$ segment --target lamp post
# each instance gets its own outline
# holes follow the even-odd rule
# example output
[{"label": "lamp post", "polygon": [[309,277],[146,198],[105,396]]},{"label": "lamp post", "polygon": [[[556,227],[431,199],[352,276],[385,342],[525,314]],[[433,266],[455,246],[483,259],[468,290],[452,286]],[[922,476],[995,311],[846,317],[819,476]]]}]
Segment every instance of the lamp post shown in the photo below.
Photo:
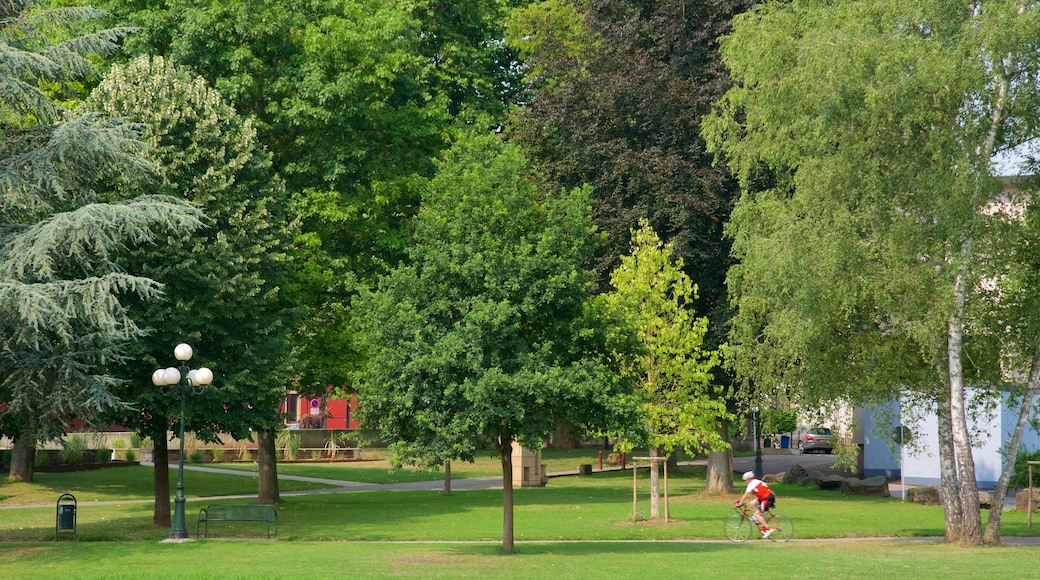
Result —
[{"label": "lamp post", "polygon": [[179,368],[171,367],[154,371],[152,377],[153,384],[159,387],[176,385],[180,398],[180,446],[178,458],[178,480],[174,514],[169,539],[183,539],[188,537],[185,518],[184,473],[184,450],[186,397],[189,390],[194,394],[201,392],[201,387],[211,384],[213,377],[212,371],[205,367],[193,370],[188,368],[187,363],[193,356],[193,349],[189,344],[181,343],[175,347],[174,354],[179,363]]},{"label": "lamp post", "polygon": [[755,447],[756,451],[754,472],[757,479],[761,479],[764,476],[761,443],[759,433],[759,410],[757,406],[753,410],[753,426],[755,442]]}]

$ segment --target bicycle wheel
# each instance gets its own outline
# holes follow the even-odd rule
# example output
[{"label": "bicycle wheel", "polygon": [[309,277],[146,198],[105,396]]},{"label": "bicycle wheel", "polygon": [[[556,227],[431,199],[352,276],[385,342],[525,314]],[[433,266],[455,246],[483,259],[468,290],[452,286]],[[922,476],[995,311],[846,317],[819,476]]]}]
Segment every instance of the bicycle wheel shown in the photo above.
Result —
[{"label": "bicycle wheel", "polygon": [[751,522],[739,514],[733,514],[726,518],[724,524],[724,531],[727,538],[732,541],[737,542],[742,542],[746,540],[750,537],[752,526]]},{"label": "bicycle wheel", "polygon": [[794,533],[793,523],[789,517],[782,515],[774,514],[775,522],[775,526],[773,532],[770,534],[769,539],[776,542],[787,542],[793,537]]}]

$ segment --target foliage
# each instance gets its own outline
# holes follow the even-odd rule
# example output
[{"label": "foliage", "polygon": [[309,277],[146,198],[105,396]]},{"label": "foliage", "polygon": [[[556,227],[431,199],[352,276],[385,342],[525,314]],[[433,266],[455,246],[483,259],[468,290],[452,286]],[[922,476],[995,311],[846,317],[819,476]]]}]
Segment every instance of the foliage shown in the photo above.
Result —
[{"label": "foliage", "polygon": [[410,219],[418,208],[418,184],[433,173],[432,159],[446,146],[450,127],[459,119],[469,121],[484,113],[496,120],[518,86],[515,59],[502,41],[501,19],[513,0],[422,0],[404,3],[387,0],[356,0],[321,2],[229,0],[214,4],[180,0],[144,5],[131,0],[107,0],[103,3],[117,18],[142,28],[129,42],[130,53],[163,55],[203,76],[242,114],[256,119],[259,140],[271,151],[274,170],[285,178],[302,231],[295,241],[298,266],[284,289],[293,302],[311,307],[307,319],[297,328],[295,357],[301,392],[323,391],[329,385],[349,388],[348,373],[358,363],[349,334],[349,303],[356,277],[366,282],[378,271],[404,257],[410,240]]},{"label": "foliage", "polygon": [[136,462],[138,458],[135,450],[130,448],[129,448],[124,451],[123,456],[123,460],[131,463]]},{"label": "foliage", "polygon": [[18,0],[0,5],[0,51],[4,65],[0,71],[0,113],[5,131],[0,151],[0,181],[4,194],[0,203],[0,339],[4,352],[0,397],[5,403],[2,428],[10,436],[50,438],[64,432],[73,416],[88,418],[121,403],[111,390],[118,381],[104,369],[119,360],[127,343],[143,334],[124,306],[125,299],[150,300],[160,293],[156,281],[129,273],[117,257],[121,246],[149,244],[169,231],[188,231],[198,226],[201,214],[168,197],[135,195],[115,204],[96,198],[96,189],[107,180],[121,180],[135,185],[155,167],[145,159],[140,126],[123,120],[110,120],[91,113],[77,114],[63,106],[79,81],[96,73],[91,57],[113,52],[128,29],[116,28],[87,32],[86,28],[102,13],[91,8],[37,9],[30,0]]},{"label": "foliage", "polygon": [[644,218],[638,230],[632,231],[632,253],[623,257],[611,276],[613,291],[604,297],[608,307],[618,312],[638,336],[641,349],[616,354],[622,362],[622,368],[638,386],[633,403],[638,405],[643,430],[622,435],[618,448],[627,452],[635,445],[663,448],[667,455],[680,448],[690,453],[726,448],[728,444],[718,433],[719,426],[729,415],[714,386],[712,371],[720,362],[718,351],[706,349],[703,344],[708,325],[707,318],[695,316],[691,306],[696,297],[696,287],[682,270],[682,259],[673,259],[672,244],[663,244]]},{"label": "foliage", "polygon": [[797,412],[792,410],[772,408],[762,409],[763,433],[775,435],[791,433],[797,428]]},{"label": "foliage", "polygon": [[[542,193],[526,175],[530,165],[515,146],[505,144],[497,134],[463,134],[445,157],[424,193],[409,264],[399,266],[381,278],[375,290],[362,292],[354,303],[367,364],[358,374],[359,410],[366,428],[375,429],[408,461],[435,466],[454,459],[471,460],[479,450],[498,447],[506,472],[512,442],[537,449],[560,423],[603,430],[619,424],[626,388],[612,368],[602,324],[588,304],[592,272],[584,267],[600,240],[590,220],[587,188]],[[503,549],[512,550],[510,481],[505,481]]]},{"label": "foliage", "polygon": [[359,335],[367,348],[368,364],[359,374],[360,414],[367,425],[378,427],[386,440],[409,444],[402,450],[414,460],[437,464],[450,459],[471,459],[478,450],[515,439],[534,449],[547,439],[555,425],[572,418],[577,425],[604,426],[618,386],[596,345],[597,333],[585,307],[590,273],[581,266],[598,244],[588,217],[588,191],[581,189],[543,195],[523,174],[528,164],[516,147],[506,145],[495,135],[460,138],[428,185],[418,220],[411,264],[400,266],[381,279],[377,288],[360,296],[353,305],[363,323]]},{"label": "foliage", "polygon": [[201,449],[194,449],[187,453],[188,457],[186,458],[187,462],[197,464],[203,462],[205,458],[205,451]]},{"label": "foliage", "polygon": [[301,437],[288,429],[284,429],[279,432],[275,442],[276,448],[283,449],[283,458],[287,460],[295,460],[298,454],[301,444]]},{"label": "foliage", "polygon": [[59,458],[62,463],[67,464],[78,464],[83,462],[86,453],[89,448],[89,442],[85,435],[79,434],[73,434],[66,437],[62,442],[62,447],[59,453]]},{"label": "foliage", "polygon": [[1035,346],[1037,316],[1019,306],[1014,287],[1003,288],[1018,235],[1002,235],[1021,226],[993,203],[1006,200],[992,171],[994,155],[1028,142],[1037,135],[1036,90],[1038,27],[1036,10],[1016,10],[1012,3],[983,3],[972,9],[941,3],[904,3],[892,1],[824,2],[768,2],[736,20],[732,34],[722,41],[722,53],[738,85],[728,91],[704,126],[708,140],[740,178],[744,191],[728,226],[738,264],[729,273],[729,288],[738,311],[732,323],[730,361],[750,388],[746,396],[792,400],[809,408],[842,400],[885,402],[907,389],[938,402],[944,496],[950,519],[947,538],[979,543],[978,501],[967,421],[966,384],[996,385],[1009,378],[1003,371],[1025,372]]},{"label": "foliage", "polygon": [[[191,344],[197,356],[190,363],[193,367],[210,366],[217,374],[213,387],[190,399],[187,428],[208,440],[218,431],[242,437],[252,429],[263,429],[278,425],[277,404],[288,385],[286,356],[290,331],[295,319],[281,292],[292,262],[287,244],[292,235],[285,191],[271,171],[270,158],[259,143],[252,121],[241,117],[203,80],[158,57],[141,57],[124,65],[114,66],[92,93],[85,106],[112,116],[126,117],[147,123],[146,139],[162,167],[157,189],[202,207],[209,219],[206,227],[190,236],[169,236],[163,248],[129,252],[128,262],[166,285],[168,301],[133,304],[135,317],[158,331],[138,342],[120,371],[125,377],[149,377],[154,369],[170,365],[173,345],[181,341]],[[146,433],[165,430],[167,417],[178,413],[179,400],[140,380],[129,383],[124,395],[138,403],[136,410],[112,417],[124,425]],[[121,186],[110,191],[114,199],[132,195],[131,191]]]},{"label": "foliage", "polygon": [[209,450],[212,456],[213,462],[223,462],[224,458],[225,450],[222,448],[216,447],[218,448],[213,448]]},{"label": "foliage", "polygon": [[[1028,476],[1029,474],[1029,461],[1040,461],[1040,449],[1030,450],[1021,448],[1016,456],[1014,466],[1014,472],[1010,480],[1009,488],[1024,488],[1029,486]],[[1034,466],[1033,473],[1033,480],[1034,487],[1040,487],[1040,466]]]},{"label": "foliage", "polygon": [[707,344],[720,345],[728,312],[724,275],[731,262],[722,230],[738,191],[725,166],[715,164],[700,135],[700,119],[731,84],[717,50],[717,37],[728,29],[731,17],[749,7],[751,1],[701,2],[645,2],[630,0],[543,0],[513,10],[507,23],[507,42],[519,50],[527,75],[528,93],[510,126],[510,136],[528,146],[531,156],[552,186],[569,188],[592,184],[594,222],[607,236],[607,243],[597,255],[597,291],[608,291],[610,275],[630,246],[630,234],[644,218],[683,262],[685,274],[698,282],[700,296],[693,310],[711,319]]}]

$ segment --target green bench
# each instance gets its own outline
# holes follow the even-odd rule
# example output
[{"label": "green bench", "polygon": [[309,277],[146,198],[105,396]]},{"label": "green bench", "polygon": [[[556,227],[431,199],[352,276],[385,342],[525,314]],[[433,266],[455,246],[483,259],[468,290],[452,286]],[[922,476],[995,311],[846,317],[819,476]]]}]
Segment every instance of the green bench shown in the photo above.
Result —
[{"label": "green bench", "polygon": [[[267,524],[267,538],[271,538],[271,528],[273,523],[275,536],[277,533],[277,509],[271,505],[246,505],[214,504],[201,509],[198,517],[196,533],[197,537],[208,537],[208,522],[261,522]],[[200,535],[200,529],[204,529],[204,534]]]}]

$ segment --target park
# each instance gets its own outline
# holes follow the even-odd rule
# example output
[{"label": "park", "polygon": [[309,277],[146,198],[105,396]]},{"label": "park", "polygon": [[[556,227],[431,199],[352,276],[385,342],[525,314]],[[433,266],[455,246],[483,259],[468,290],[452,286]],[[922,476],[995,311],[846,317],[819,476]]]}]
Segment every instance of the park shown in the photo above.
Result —
[{"label": "park", "polygon": [[[13,0],[0,4],[0,400],[0,576],[5,578],[768,577],[1021,577],[1035,565],[1034,490],[1040,381],[1040,7],[1030,1],[764,0],[760,1],[536,0],[148,1]],[[729,542],[722,530],[746,479],[774,484],[785,533]],[[811,469],[856,471],[842,484],[793,476]]]},{"label": "park", "polygon": [[[1004,517],[1005,544],[980,550],[942,544],[943,518],[941,507],[901,502],[898,498],[844,497],[840,492],[777,484],[778,509],[796,522],[795,540],[783,544],[755,539],[739,545],[723,539],[722,523],[735,496],[703,493],[704,469],[694,463],[669,477],[670,523],[646,520],[646,472],[640,490],[640,519],[631,521],[632,469],[552,477],[545,488],[516,489],[516,550],[512,556],[502,555],[498,539],[502,490],[496,488],[494,461],[485,459],[455,466],[456,490],[443,496],[438,472],[393,472],[384,461],[286,465],[281,472],[323,480],[323,485],[286,478],[278,511],[278,537],[266,540],[263,525],[244,524],[211,528],[209,538],[195,538],[195,514],[209,502],[255,504],[254,478],[188,470],[190,542],[171,542],[150,524],[150,471],[144,466],[70,473],[44,473],[35,484],[8,484],[0,501],[0,554],[5,578],[73,577],[78,578],[525,578],[530,577],[581,578],[608,573],[611,577],[740,578],[751,568],[767,567],[776,578],[871,578],[893,571],[918,577],[1019,577],[1034,564],[1040,529],[1026,526],[1024,514],[1011,510]],[[67,489],[78,499],[76,539],[64,533],[55,541],[55,499]],[[567,467],[596,460],[595,448],[544,454],[550,471],[562,474]],[[491,487],[466,489],[462,481],[482,480]],[[328,480],[343,480],[339,488]]]}]

